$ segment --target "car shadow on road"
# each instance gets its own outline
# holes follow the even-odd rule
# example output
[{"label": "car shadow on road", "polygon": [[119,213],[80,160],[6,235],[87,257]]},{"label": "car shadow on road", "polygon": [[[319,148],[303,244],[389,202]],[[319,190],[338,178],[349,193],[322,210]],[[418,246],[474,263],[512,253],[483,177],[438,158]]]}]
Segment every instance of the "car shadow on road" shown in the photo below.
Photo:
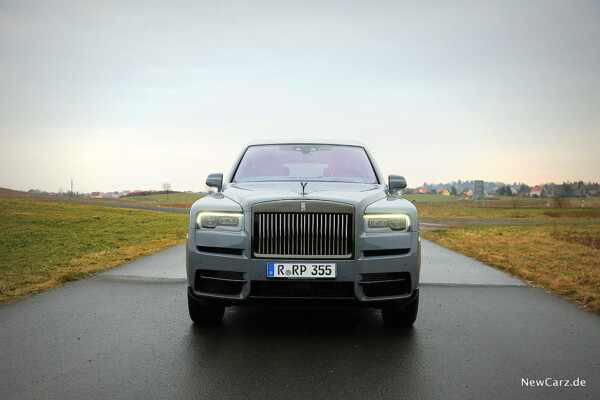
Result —
[{"label": "car shadow on road", "polygon": [[220,331],[233,333],[237,331],[242,331],[247,335],[251,333],[276,335],[283,334],[322,335],[340,333],[348,333],[360,331],[362,335],[368,332],[379,335],[392,334],[395,338],[399,336],[409,338],[413,333],[415,329],[396,329],[385,327],[382,321],[380,311],[368,308],[342,307],[295,306],[287,307],[270,306],[266,307],[251,307],[231,307],[227,309],[222,325],[214,327],[194,327],[197,333]]},{"label": "car shadow on road", "polygon": [[[269,396],[274,394],[287,396],[291,392],[310,397],[307,388],[316,389],[321,385],[320,396],[332,390],[333,397],[355,397],[352,387],[348,382],[369,379],[368,386],[380,380],[389,380],[391,376],[402,376],[409,381],[413,374],[415,365],[422,364],[418,329],[391,329],[384,326],[378,310],[357,308],[313,307],[241,307],[227,310],[222,326],[208,327],[191,326],[187,336],[186,363],[195,367],[189,371],[189,382],[204,382],[203,386],[195,389],[204,393],[216,390],[230,382],[236,382],[235,387],[249,387],[260,392],[254,394]],[[204,378],[211,375],[210,382]]]}]

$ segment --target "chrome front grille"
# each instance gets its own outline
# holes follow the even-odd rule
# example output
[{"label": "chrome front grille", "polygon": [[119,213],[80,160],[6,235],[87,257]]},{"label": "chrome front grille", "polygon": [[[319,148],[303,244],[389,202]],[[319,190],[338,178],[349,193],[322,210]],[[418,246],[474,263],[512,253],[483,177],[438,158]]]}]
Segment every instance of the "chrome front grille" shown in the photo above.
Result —
[{"label": "chrome front grille", "polygon": [[330,259],[351,258],[353,246],[353,213],[303,212],[259,212],[254,214],[253,250],[255,257],[297,258],[312,258]]}]

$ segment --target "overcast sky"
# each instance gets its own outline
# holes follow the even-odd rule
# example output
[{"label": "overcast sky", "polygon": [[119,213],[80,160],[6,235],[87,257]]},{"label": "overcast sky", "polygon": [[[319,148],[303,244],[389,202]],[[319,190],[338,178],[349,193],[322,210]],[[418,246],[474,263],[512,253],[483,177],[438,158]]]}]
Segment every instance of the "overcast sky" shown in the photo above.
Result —
[{"label": "overcast sky", "polygon": [[363,141],[371,148],[384,174],[404,174],[410,187],[455,179],[537,183],[568,180],[600,180],[600,3],[596,1],[336,1],[108,1],[0,0],[0,186],[18,189],[68,190],[71,177],[78,192],[160,188],[163,182],[170,182],[174,190],[202,190],[208,172],[228,172],[237,153],[247,141],[262,138],[345,138]]}]

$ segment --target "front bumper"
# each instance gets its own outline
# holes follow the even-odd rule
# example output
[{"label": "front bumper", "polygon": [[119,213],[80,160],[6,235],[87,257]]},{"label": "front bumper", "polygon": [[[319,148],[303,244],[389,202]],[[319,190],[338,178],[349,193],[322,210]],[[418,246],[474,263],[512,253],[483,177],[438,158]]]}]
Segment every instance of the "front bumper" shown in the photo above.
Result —
[{"label": "front bumper", "polygon": [[[270,302],[279,304],[288,303],[340,303],[379,307],[386,305],[399,305],[411,302],[418,292],[420,268],[420,238],[418,232],[407,232],[390,238],[367,236],[357,238],[355,254],[352,260],[326,260],[262,259],[252,258],[249,238],[243,234],[204,235],[199,230],[190,230],[186,256],[188,286],[190,295],[195,298],[227,305],[240,305]],[[337,277],[333,279],[309,279],[295,280],[267,278],[267,262],[307,263],[337,263]],[[405,254],[382,255],[377,251],[391,246],[402,247]]]}]

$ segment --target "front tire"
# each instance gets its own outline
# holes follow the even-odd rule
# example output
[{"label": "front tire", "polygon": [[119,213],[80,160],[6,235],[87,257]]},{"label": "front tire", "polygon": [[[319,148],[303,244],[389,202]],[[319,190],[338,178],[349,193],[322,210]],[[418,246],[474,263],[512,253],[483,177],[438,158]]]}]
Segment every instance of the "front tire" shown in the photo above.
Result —
[{"label": "front tire", "polygon": [[385,325],[393,327],[408,328],[414,324],[418,313],[419,296],[418,293],[414,300],[410,303],[402,307],[386,307],[381,309],[383,321]]},{"label": "front tire", "polygon": [[188,304],[189,316],[194,323],[200,325],[215,325],[220,323],[224,315],[224,306],[209,305],[201,301],[194,299],[188,292]]}]

